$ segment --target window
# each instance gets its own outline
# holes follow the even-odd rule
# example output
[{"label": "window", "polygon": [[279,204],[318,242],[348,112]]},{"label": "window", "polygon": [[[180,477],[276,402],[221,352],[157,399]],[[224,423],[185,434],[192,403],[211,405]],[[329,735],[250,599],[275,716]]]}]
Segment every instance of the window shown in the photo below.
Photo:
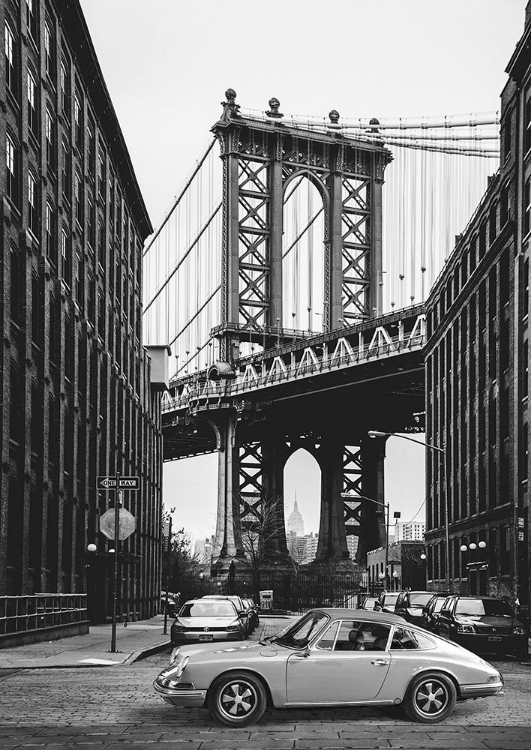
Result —
[{"label": "window", "polygon": [[70,249],[69,237],[66,229],[62,227],[61,234],[61,252],[62,274],[62,279],[70,286],[71,280]]},{"label": "window", "polygon": [[101,199],[105,201],[106,186],[105,175],[105,155],[103,150],[100,145],[98,149],[98,163],[97,167],[98,183],[98,193]]},{"label": "window", "polygon": [[28,225],[35,237],[38,237],[39,227],[39,215],[38,206],[37,185],[36,178],[30,170],[28,173],[28,192],[27,196],[28,200]]},{"label": "window", "polygon": [[65,57],[62,56],[60,70],[60,97],[61,109],[65,117],[70,121],[71,107],[70,80],[70,65],[68,61]]},{"label": "window", "polygon": [[45,212],[45,250],[48,257],[55,262],[57,262],[57,248],[55,240],[55,219],[53,206],[47,201]]},{"label": "window", "polygon": [[77,90],[74,97],[74,135],[75,145],[78,150],[81,151],[83,146],[83,114],[81,101],[82,101],[80,93]]},{"label": "window", "polygon": [[35,0],[26,0],[26,18],[27,28],[28,32],[32,39],[36,43],[37,41],[37,16],[36,5]]},{"label": "window", "polygon": [[53,86],[55,87],[56,66],[55,47],[55,35],[51,21],[48,17],[45,22],[44,35],[45,65],[45,71]]},{"label": "window", "polygon": [[28,69],[27,76],[27,104],[28,128],[31,134],[37,138],[39,137],[38,118],[37,93],[36,78],[32,71]]},{"label": "window", "polygon": [[67,142],[64,138],[61,142],[61,173],[62,187],[63,195],[69,203],[71,199],[71,179],[70,160],[69,147]]},{"label": "window", "polygon": [[88,166],[88,173],[91,178],[94,179],[95,169],[95,127],[93,122],[90,118],[87,127],[88,153],[87,152]]},{"label": "window", "polygon": [[419,633],[402,627],[395,627],[390,649],[395,650],[407,649],[411,650],[416,649],[427,649],[434,648],[434,643],[427,637],[425,637]]},{"label": "window", "polygon": [[18,323],[19,321],[20,307],[20,287],[22,279],[22,275],[21,260],[19,252],[17,248],[11,245],[10,260],[10,315],[13,322]]},{"label": "window", "polygon": [[75,216],[76,220],[80,227],[83,227],[83,190],[82,181],[80,173],[76,170],[74,182],[74,202]]},{"label": "window", "polygon": [[531,96],[526,103],[525,108],[525,122],[524,145],[524,154],[531,148]]},{"label": "window", "polygon": [[50,110],[47,108],[45,118],[45,128],[46,152],[48,167],[55,171],[56,167],[55,133],[55,127],[54,118]]},{"label": "window", "polygon": [[531,228],[530,218],[531,210],[531,178],[528,178],[525,183],[524,190],[524,237],[528,234]]},{"label": "window", "polygon": [[18,99],[17,61],[17,52],[15,36],[9,24],[6,21],[5,26],[5,65],[6,87],[11,94]]},{"label": "window", "polygon": [[82,256],[80,252],[76,252],[76,266],[75,289],[76,300],[79,306],[83,309],[84,303],[84,272],[83,261]]},{"label": "window", "polygon": [[19,193],[19,184],[18,180],[19,170],[19,156],[17,148],[12,138],[8,134],[6,137],[6,192],[7,196],[14,204],[18,205]]},{"label": "window", "polygon": [[102,267],[105,267],[105,230],[103,221],[100,219],[98,222],[98,260]]},{"label": "window", "polygon": [[88,243],[91,249],[94,250],[95,244],[95,208],[93,199],[89,196],[87,199],[87,228],[88,238],[87,236]]}]

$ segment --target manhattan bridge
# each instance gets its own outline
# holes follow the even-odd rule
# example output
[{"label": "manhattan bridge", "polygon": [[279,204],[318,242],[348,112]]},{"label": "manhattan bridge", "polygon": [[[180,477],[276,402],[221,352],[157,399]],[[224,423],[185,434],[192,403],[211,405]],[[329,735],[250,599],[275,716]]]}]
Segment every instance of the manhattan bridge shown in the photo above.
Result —
[{"label": "manhattan bridge", "polygon": [[385,530],[383,517],[385,438],[367,439],[369,429],[399,432],[423,432],[425,390],[423,356],[426,333],[424,303],[432,285],[487,186],[487,177],[496,170],[499,153],[497,114],[414,119],[344,119],[333,109],[326,118],[287,116],[273,97],[266,112],[244,110],[236,101],[236,92],[229,88],[207,147],[144,251],[144,328],[146,345],[166,345],[171,349],[170,388],[163,398],[164,461],[218,451],[218,503],[215,548],[218,568],[226,571],[231,561],[243,557],[242,532],[269,517],[277,519],[266,539],[268,560],[281,566],[288,558],[284,520],[284,468],[290,456],[302,448],[315,458],[321,473],[320,524],[316,560],[348,569],[347,535],[358,536],[357,563],[364,564],[367,550],[383,545]]}]

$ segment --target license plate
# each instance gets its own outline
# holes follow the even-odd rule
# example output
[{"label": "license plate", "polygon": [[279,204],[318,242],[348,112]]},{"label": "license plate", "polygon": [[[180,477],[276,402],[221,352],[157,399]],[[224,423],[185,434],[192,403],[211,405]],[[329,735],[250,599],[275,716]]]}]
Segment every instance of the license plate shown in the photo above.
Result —
[{"label": "license plate", "polygon": [[488,641],[494,642],[498,642],[502,641],[502,637],[498,636],[489,636],[488,639]]},{"label": "license plate", "polygon": [[199,637],[199,641],[213,641],[213,635],[211,634],[200,634]]}]

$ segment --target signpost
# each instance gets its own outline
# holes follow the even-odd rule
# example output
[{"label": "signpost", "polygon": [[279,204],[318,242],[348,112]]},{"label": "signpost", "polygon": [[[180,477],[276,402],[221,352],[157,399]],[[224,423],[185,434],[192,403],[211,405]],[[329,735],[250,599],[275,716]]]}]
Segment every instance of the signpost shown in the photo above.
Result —
[{"label": "signpost", "polygon": [[120,507],[122,489],[138,490],[140,486],[140,477],[121,477],[118,472],[115,476],[97,477],[97,489],[116,492],[114,504],[114,509],[110,509],[103,514],[100,519],[100,531],[109,539],[114,539],[113,603],[111,642],[111,652],[116,653],[116,626],[118,603],[118,574],[119,570],[118,542],[129,537],[136,530],[136,518],[126,510]]}]

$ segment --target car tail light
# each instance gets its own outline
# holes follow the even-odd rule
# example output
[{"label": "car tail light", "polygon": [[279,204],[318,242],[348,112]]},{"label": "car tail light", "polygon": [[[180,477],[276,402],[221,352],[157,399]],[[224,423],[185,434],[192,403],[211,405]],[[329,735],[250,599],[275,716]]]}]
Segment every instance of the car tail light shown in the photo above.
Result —
[{"label": "car tail light", "polygon": [[513,629],[513,634],[518,635],[525,635],[526,632],[524,628],[520,626],[515,626]]}]

